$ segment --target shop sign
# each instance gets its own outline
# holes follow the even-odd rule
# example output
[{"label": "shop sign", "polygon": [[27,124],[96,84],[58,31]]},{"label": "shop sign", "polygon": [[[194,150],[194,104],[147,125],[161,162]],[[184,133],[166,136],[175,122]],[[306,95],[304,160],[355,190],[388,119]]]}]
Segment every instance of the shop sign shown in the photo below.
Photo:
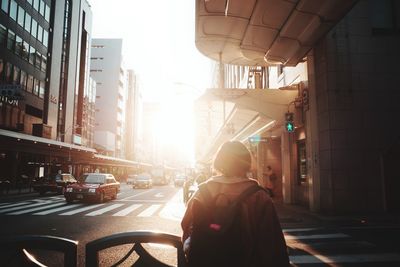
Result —
[{"label": "shop sign", "polygon": [[13,84],[0,84],[0,95],[2,98],[6,96],[7,100],[21,100],[25,97],[23,97],[21,85]]},{"label": "shop sign", "polygon": [[3,105],[3,103],[8,104],[14,106],[18,106],[19,100],[11,99],[6,96],[0,96],[0,107],[4,106]]},{"label": "shop sign", "polygon": [[57,104],[58,102],[57,97],[51,94],[50,95],[50,102],[54,104]]}]

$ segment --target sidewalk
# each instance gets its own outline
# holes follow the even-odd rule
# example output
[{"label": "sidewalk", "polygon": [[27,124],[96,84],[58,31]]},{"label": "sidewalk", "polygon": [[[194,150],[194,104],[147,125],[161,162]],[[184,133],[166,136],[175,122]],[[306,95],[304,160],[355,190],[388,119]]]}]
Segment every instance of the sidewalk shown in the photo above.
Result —
[{"label": "sidewalk", "polygon": [[334,225],[337,226],[349,226],[362,227],[382,225],[400,227],[400,214],[378,213],[353,214],[341,215],[328,215],[310,211],[308,208],[297,205],[292,205],[275,202],[275,206],[282,225],[286,227],[297,227],[306,225],[309,227],[325,225],[330,226]]},{"label": "sidewalk", "polygon": [[23,195],[33,194],[38,193],[34,191],[33,188],[22,188],[20,189],[12,188],[8,190],[2,190],[4,191],[0,192],[0,201],[10,198]]}]

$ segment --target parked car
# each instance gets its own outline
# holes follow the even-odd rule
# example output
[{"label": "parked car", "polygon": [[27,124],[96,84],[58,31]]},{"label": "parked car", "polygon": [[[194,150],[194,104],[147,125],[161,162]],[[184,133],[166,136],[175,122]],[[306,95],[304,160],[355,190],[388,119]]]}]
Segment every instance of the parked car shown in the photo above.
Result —
[{"label": "parked car", "polygon": [[177,174],[174,178],[174,185],[177,187],[178,186],[182,187],[186,181],[187,180],[187,176],[178,174],[178,176]]},{"label": "parked car", "polygon": [[69,204],[75,200],[88,201],[96,201],[101,203],[105,201],[105,199],[116,199],[117,195],[120,190],[120,184],[115,178],[112,174],[104,173],[84,173],[80,178],[79,183],[73,184],[68,186],[64,194],[66,200]]},{"label": "parked car", "polygon": [[151,188],[153,184],[153,183],[151,175],[146,173],[138,174],[134,181],[133,186],[133,188]]},{"label": "parked car", "polygon": [[137,175],[135,174],[132,174],[128,175],[128,176],[126,180],[126,184],[130,185],[133,184],[134,184],[134,182],[137,177]]},{"label": "parked car", "polygon": [[55,174],[44,177],[40,177],[40,178],[34,181],[32,185],[33,189],[41,195],[43,195],[47,192],[55,192],[60,194],[64,194],[68,185],[74,184],[78,182],[77,181],[72,174],[66,173],[57,173],[59,174]]}]

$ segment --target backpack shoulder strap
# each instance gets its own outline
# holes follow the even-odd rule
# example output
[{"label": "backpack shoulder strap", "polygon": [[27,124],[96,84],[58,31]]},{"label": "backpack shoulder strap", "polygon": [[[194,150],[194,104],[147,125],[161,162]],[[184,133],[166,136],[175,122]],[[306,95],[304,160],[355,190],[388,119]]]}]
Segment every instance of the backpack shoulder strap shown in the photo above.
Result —
[{"label": "backpack shoulder strap", "polygon": [[236,198],[234,202],[235,204],[239,203],[254,193],[260,190],[263,190],[263,188],[258,185],[252,185],[247,188]]},{"label": "backpack shoulder strap", "polygon": [[207,186],[207,183],[203,183],[199,185],[199,192],[203,199],[203,202],[207,205],[205,206],[210,207],[212,202],[212,196]]}]

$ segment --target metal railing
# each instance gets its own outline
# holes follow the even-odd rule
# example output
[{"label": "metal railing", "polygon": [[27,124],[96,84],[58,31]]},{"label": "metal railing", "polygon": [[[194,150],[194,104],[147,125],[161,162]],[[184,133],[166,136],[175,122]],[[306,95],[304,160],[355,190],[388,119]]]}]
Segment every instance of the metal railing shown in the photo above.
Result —
[{"label": "metal railing", "polygon": [[[135,251],[137,258],[132,266],[139,267],[171,267],[171,266],[159,260],[149,253],[143,245],[146,243],[169,245],[176,248],[177,261],[177,267],[186,267],[186,261],[181,240],[179,236],[166,233],[150,231],[134,231],[119,233],[104,237],[88,242],[85,247],[85,266],[104,266],[101,262],[100,256],[102,251],[111,248],[117,247],[123,245],[133,245],[126,254],[121,252],[122,255],[118,255],[119,259],[109,266],[117,266],[126,265],[126,261]],[[30,250],[35,250],[54,251],[62,253],[65,267],[76,267],[78,255],[78,241],[52,236],[26,235],[4,238],[0,242],[0,250],[1,262],[9,264],[8,266],[45,266],[31,255]]]}]

